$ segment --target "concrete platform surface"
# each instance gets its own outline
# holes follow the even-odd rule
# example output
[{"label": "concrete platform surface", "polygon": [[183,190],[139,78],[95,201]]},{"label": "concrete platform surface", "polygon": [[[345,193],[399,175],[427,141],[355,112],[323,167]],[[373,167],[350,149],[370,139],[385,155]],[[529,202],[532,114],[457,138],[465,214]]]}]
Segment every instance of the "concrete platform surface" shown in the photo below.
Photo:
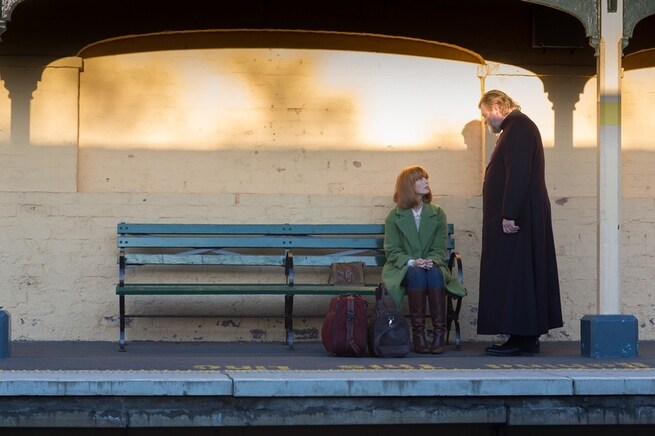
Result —
[{"label": "concrete platform surface", "polygon": [[126,352],[120,352],[117,342],[47,341],[13,341],[11,345],[11,356],[0,359],[0,370],[44,371],[49,370],[68,370],[72,371],[95,370],[147,370],[154,371],[207,370],[345,370],[350,369],[375,371],[383,369],[410,370],[457,370],[504,369],[627,369],[655,369],[655,342],[643,341],[639,344],[639,353],[637,358],[622,358],[600,359],[581,356],[580,342],[542,342],[541,352],[533,356],[499,357],[486,355],[483,350],[490,343],[476,342],[463,344],[461,351],[455,351],[452,346],[447,346],[445,354],[439,355],[410,353],[402,358],[350,357],[338,357],[329,355],[320,342],[299,342],[292,351],[284,343],[150,342],[131,342],[126,345]]},{"label": "concrete platform surface", "polygon": [[136,342],[128,344],[126,352],[119,352],[117,344],[109,342],[13,342],[10,357],[0,359],[0,395],[60,395],[64,393],[78,395],[179,395],[292,396],[381,396],[582,395],[655,394],[655,342],[640,343],[639,357],[628,359],[597,359],[581,356],[578,342],[543,342],[541,354],[533,356],[503,357],[487,356],[484,352],[487,343],[466,343],[459,352],[449,347],[443,355],[422,355],[411,353],[402,358],[338,357],[329,355],[320,342],[300,343],[291,351],[283,343],[206,343]]},{"label": "concrete platform surface", "polygon": [[461,352],[448,349],[444,355],[419,355],[412,353],[402,358],[346,357],[329,356],[320,343],[297,343],[294,351],[279,343],[201,343],[129,342],[126,352],[118,352],[118,344],[109,342],[13,342],[10,357],[0,359],[0,427],[48,426],[53,427],[116,427],[282,425],[376,425],[397,423],[438,424],[474,423],[509,426],[542,425],[655,425],[655,342],[640,342],[639,357],[627,359],[599,359],[581,356],[579,342],[543,342],[540,355],[525,357],[496,357],[484,355],[485,343],[465,343]]}]

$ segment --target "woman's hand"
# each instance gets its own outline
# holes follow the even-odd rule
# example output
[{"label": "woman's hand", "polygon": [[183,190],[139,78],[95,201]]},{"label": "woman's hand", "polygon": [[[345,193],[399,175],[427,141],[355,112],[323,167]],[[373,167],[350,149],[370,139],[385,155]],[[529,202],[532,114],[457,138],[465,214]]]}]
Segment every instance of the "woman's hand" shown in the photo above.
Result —
[{"label": "woman's hand", "polygon": [[419,258],[421,259],[416,259],[414,263],[414,266],[425,269],[425,270],[429,270],[433,268],[433,261],[430,259],[425,259]]}]

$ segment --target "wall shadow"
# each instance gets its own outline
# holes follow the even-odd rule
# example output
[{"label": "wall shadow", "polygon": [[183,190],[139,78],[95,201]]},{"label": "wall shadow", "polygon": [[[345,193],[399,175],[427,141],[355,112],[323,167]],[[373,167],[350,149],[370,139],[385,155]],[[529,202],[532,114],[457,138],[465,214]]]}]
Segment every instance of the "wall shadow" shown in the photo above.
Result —
[{"label": "wall shadow", "polygon": [[10,138],[11,144],[30,144],[30,112],[31,108],[32,94],[37,88],[38,83],[41,79],[45,67],[22,67],[14,65],[3,65],[0,59],[0,77],[9,93],[9,97],[11,101],[10,125],[11,127]]}]

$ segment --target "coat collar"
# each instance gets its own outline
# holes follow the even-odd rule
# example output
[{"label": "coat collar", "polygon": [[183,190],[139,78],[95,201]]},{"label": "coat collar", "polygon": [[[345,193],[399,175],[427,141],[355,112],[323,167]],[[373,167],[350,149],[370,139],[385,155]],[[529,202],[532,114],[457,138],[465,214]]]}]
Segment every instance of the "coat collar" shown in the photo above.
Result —
[{"label": "coat collar", "polygon": [[422,216],[419,230],[417,231],[413,213],[411,209],[396,208],[396,213],[398,217],[397,223],[398,227],[410,244],[412,251],[417,250],[422,253],[421,241],[426,242],[437,226],[436,213],[435,207],[431,204],[424,204],[422,211]]}]

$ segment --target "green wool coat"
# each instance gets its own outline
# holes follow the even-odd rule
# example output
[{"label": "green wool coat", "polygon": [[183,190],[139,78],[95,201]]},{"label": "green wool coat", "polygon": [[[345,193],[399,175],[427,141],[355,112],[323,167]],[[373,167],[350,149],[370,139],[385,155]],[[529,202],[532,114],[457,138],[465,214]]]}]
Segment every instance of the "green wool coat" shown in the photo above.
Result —
[{"label": "green wool coat", "polygon": [[405,289],[401,284],[408,268],[407,263],[410,259],[431,259],[436,267],[440,267],[446,282],[450,281],[451,277],[445,263],[447,248],[447,238],[448,234],[446,213],[438,205],[430,204],[424,204],[418,231],[411,209],[393,208],[389,213],[385,221],[384,251],[387,259],[382,271],[382,280],[392,298],[400,309],[405,293]]}]

